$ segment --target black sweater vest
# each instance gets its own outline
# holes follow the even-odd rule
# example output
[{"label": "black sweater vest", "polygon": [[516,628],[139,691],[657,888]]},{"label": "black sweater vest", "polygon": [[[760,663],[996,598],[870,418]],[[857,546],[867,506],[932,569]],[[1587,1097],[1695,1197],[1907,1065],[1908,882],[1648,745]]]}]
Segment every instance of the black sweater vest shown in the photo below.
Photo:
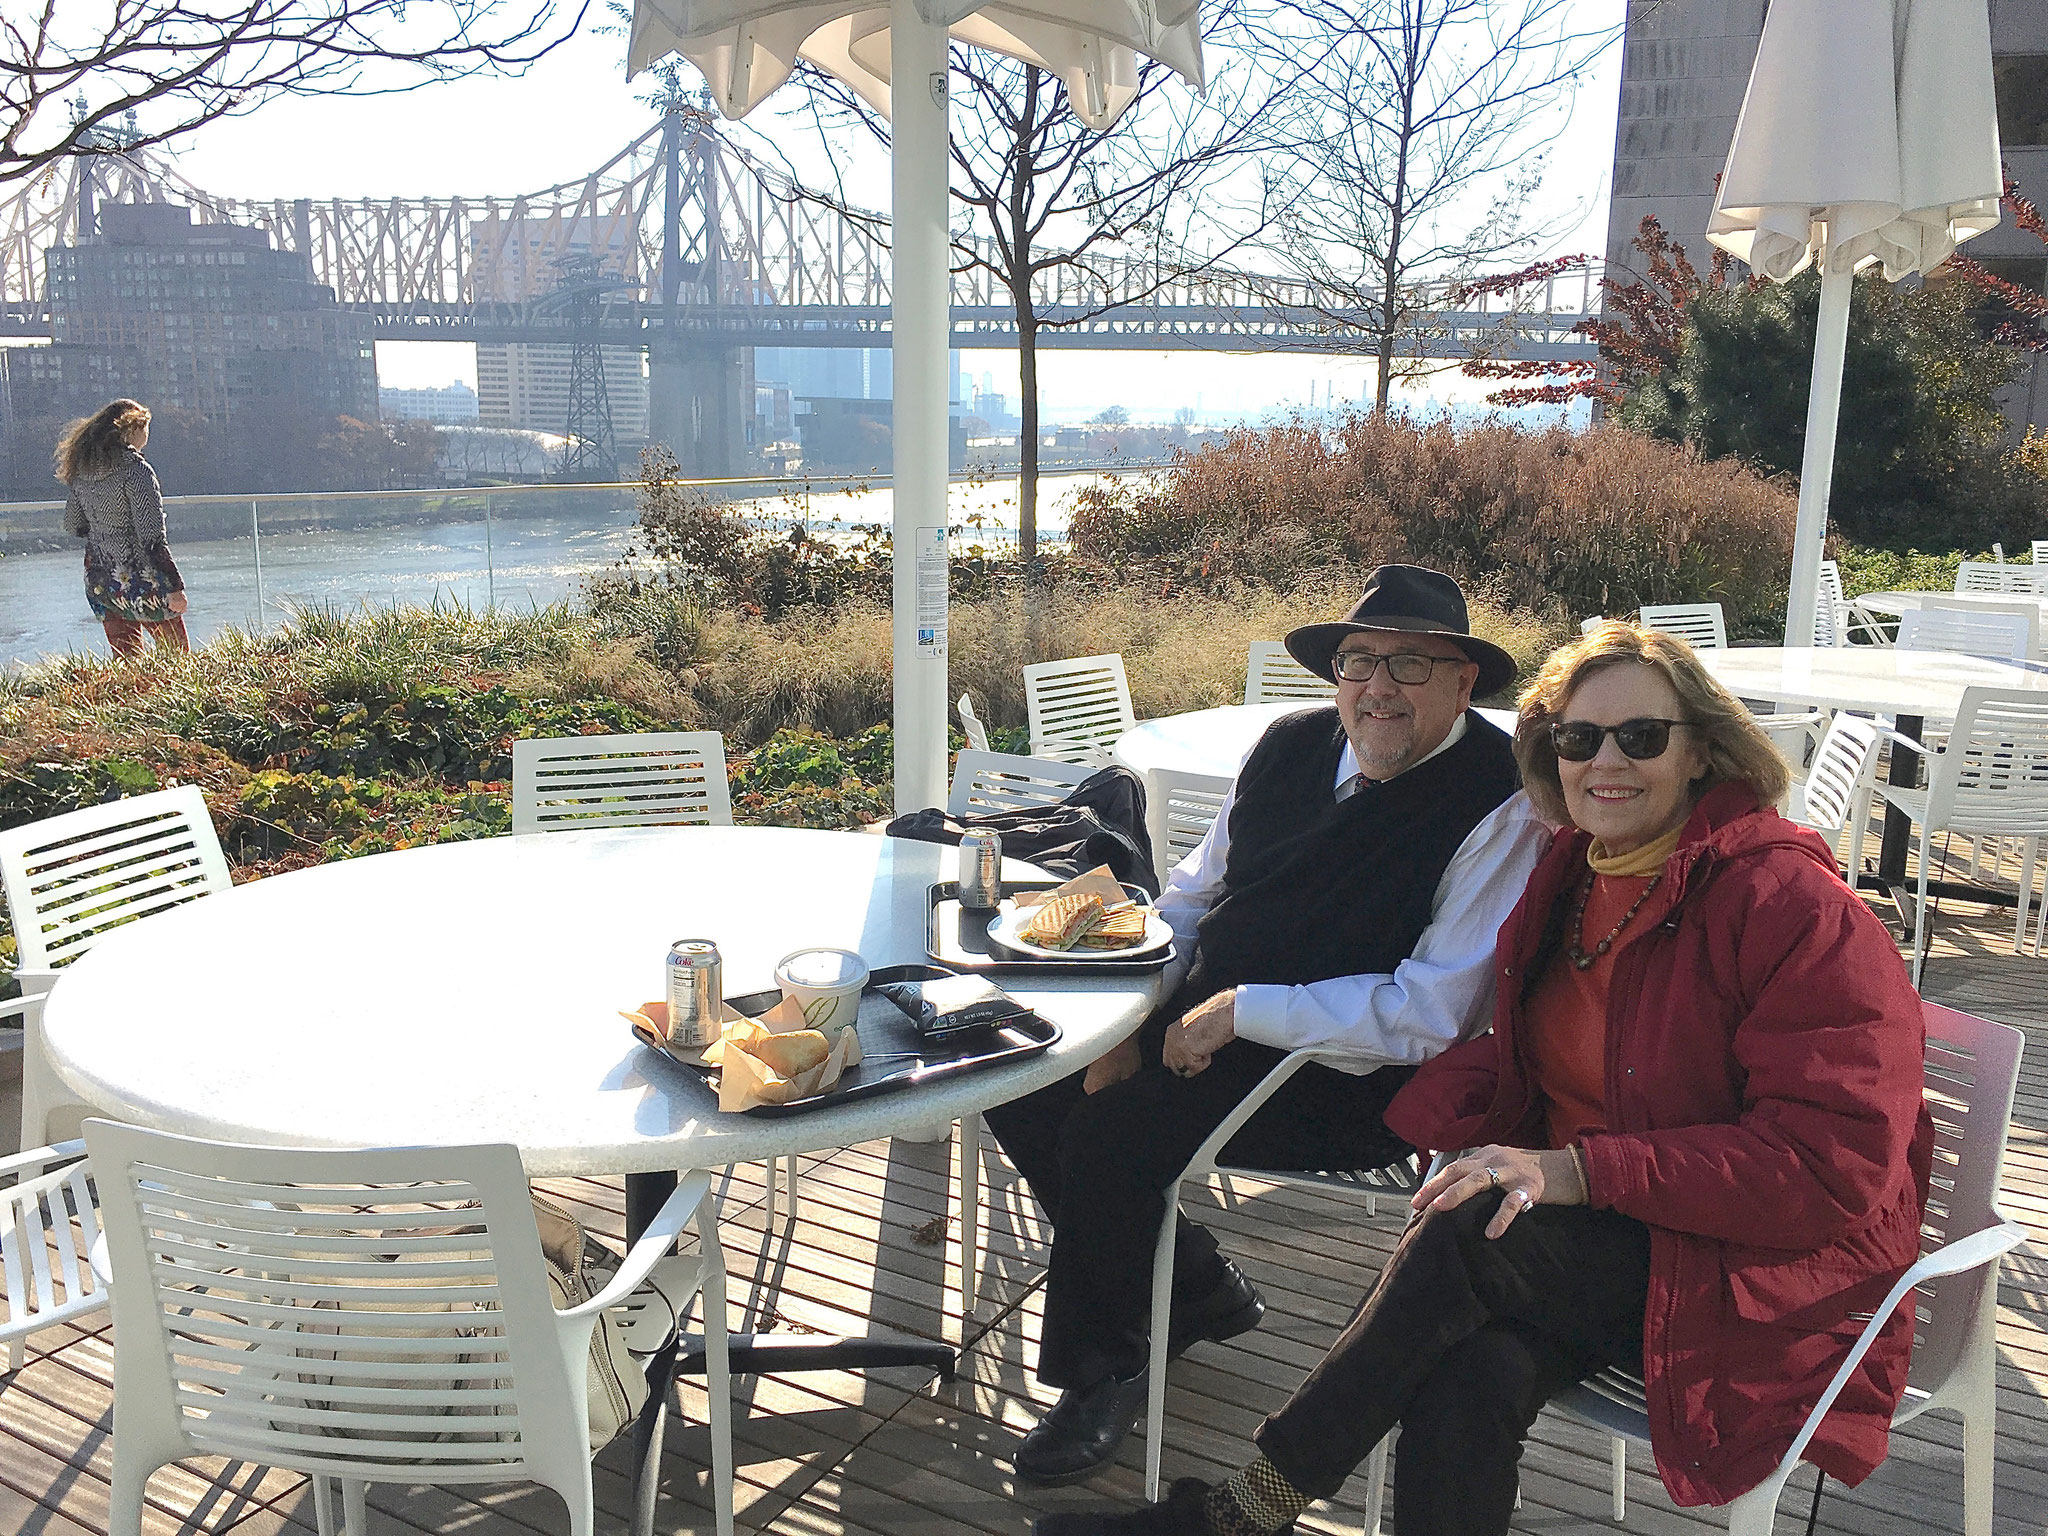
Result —
[{"label": "black sweater vest", "polygon": [[1391,972],[1411,952],[1431,919],[1434,896],[1445,869],[1472,829],[1515,791],[1519,779],[1507,735],[1475,713],[1467,713],[1464,736],[1425,764],[1336,802],[1332,791],[1346,736],[1333,706],[1285,717],[1267,730],[1238,775],[1222,892],[1199,923],[1195,964],[1170,1008],[1174,1016],[1214,993],[1242,984],[1299,985],[1340,976]]}]

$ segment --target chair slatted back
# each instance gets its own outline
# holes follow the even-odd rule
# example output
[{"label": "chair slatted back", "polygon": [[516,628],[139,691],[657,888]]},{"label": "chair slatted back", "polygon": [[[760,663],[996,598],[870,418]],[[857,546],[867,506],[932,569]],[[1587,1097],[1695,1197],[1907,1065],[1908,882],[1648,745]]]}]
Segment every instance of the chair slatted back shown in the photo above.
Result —
[{"label": "chair slatted back", "polygon": [[[99,1179],[113,1285],[117,1397],[140,1423],[173,1424],[189,1451],[357,1479],[392,1482],[394,1466],[417,1468],[431,1481],[497,1481],[532,1476],[557,1456],[544,1437],[573,1430],[572,1395],[517,1149],[507,1146],[332,1151],[220,1145],[92,1119],[85,1135]],[[530,1423],[522,1405],[556,1404]]]},{"label": "chair slatted back", "polygon": [[1822,560],[1820,570],[1820,582],[1815,609],[1813,645],[1818,648],[1848,645],[1848,607],[1838,561]]},{"label": "chair slatted back", "polygon": [[1244,704],[1255,705],[1290,702],[1319,703],[1335,697],[1337,685],[1333,679],[1320,677],[1300,665],[1287,651],[1283,642],[1253,641],[1249,648]]},{"label": "chair slatted back", "polygon": [[520,833],[617,827],[733,824],[723,740],[715,731],[605,735],[521,740],[514,743],[513,832]]},{"label": "chair slatted back", "polygon": [[1013,810],[1041,809],[1058,804],[1094,770],[1084,766],[1062,761],[972,750],[958,753],[947,809],[950,816],[984,815]]},{"label": "chair slatted back", "polygon": [[2034,594],[2036,587],[2034,568],[2030,566],[2010,565],[1988,561],[1963,561],[1959,565],[1953,591],[1959,592]]},{"label": "chair slatted back", "polygon": [[1946,830],[2024,838],[2048,835],[2048,693],[1984,688],[1965,689],[1946,748],[1930,764],[1926,826]]},{"label": "chair slatted back", "polygon": [[2036,570],[2036,583],[2038,588],[2040,576],[2044,571],[2048,571],[2048,540],[2035,539],[2031,541],[2031,558]]},{"label": "chair slatted back", "polygon": [[1099,767],[1107,763],[1115,740],[1135,723],[1122,655],[1108,654],[1026,665],[1023,670],[1032,756]]},{"label": "chair slatted back", "polygon": [[1898,649],[1936,651],[2008,660],[2030,659],[2029,619],[2018,613],[1928,607],[1905,612],[1900,619],[1896,642]]},{"label": "chair slatted back", "polygon": [[2040,655],[2041,636],[2040,632],[2041,610],[2038,600],[2019,594],[2012,594],[2012,601],[1994,601],[1977,598],[1947,597],[1931,595],[1921,599],[1921,611],[1958,612],[1982,615],[1990,614],[2015,616],[2020,620],[2025,632],[2025,650],[2018,659],[2032,659]]},{"label": "chair slatted back", "polygon": [[[2002,1221],[1996,1205],[2025,1036],[2017,1029],[1930,1003],[1923,1005],[1927,1034],[1925,1101],[1936,1126],[1930,1189],[1922,1231],[1924,1252]],[[1988,1311],[1986,1287],[1996,1287],[1996,1264],[1922,1284],[1915,1305],[1918,1314],[1910,1380],[1921,1391],[1932,1391],[1947,1379],[1961,1361],[1975,1320]]]},{"label": "chair slatted back", "polygon": [[991,744],[986,727],[975,711],[971,695],[963,691],[959,698],[957,708],[962,730],[967,740],[969,749],[982,752],[991,751]]},{"label": "chair slatted back", "polygon": [[1229,778],[1155,767],[1147,775],[1147,823],[1156,869],[1162,884],[1173,869],[1204,840],[1233,781]]},{"label": "chair slatted back", "polygon": [[1881,729],[1874,721],[1839,711],[1830,723],[1802,787],[1802,799],[1797,819],[1804,825],[1826,832],[1840,832],[1861,801],[1881,737]]},{"label": "chair slatted back", "polygon": [[231,888],[232,881],[201,792],[189,786],[129,798],[52,817],[0,833],[0,877],[24,970],[54,970],[72,962],[110,929]]},{"label": "chair slatted back", "polygon": [[1724,613],[1720,602],[1688,604],[1644,605],[1639,610],[1639,621],[1643,627],[1677,636],[1696,649],[1727,647]]},{"label": "chair slatted back", "polygon": [[86,1258],[99,1235],[90,1165],[81,1157],[0,1188],[0,1266],[4,1266],[8,1315],[0,1325],[0,1337],[22,1335],[97,1308],[104,1299]]}]

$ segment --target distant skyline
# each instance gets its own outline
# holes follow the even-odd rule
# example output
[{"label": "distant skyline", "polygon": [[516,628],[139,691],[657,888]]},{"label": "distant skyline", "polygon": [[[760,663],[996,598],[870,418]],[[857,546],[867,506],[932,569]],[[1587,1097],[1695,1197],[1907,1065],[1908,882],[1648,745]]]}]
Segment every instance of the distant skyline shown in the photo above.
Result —
[{"label": "distant skyline", "polygon": [[[582,178],[654,123],[652,110],[638,99],[655,83],[648,75],[628,85],[623,76],[624,40],[585,30],[517,80],[460,80],[388,96],[280,100],[247,117],[214,123],[183,142],[174,155],[179,172],[209,193],[240,198],[507,197]],[[1114,404],[1147,418],[1200,402],[1205,415],[1252,415],[1369,393],[1370,364],[1351,358],[1200,353],[1098,353],[1047,351],[1040,354],[1041,396],[1062,417],[1084,416]],[[1552,152],[1551,171],[1532,223],[1565,222],[1543,254],[1604,250],[1620,70],[1620,47],[1609,48],[1580,86],[1570,124]],[[379,382],[396,388],[475,383],[474,350],[463,344],[379,343]],[[794,122],[778,120],[773,98],[740,129],[770,138],[801,171],[822,167],[822,153]],[[877,152],[846,167],[847,195],[868,206],[887,208],[887,161]],[[997,390],[1016,398],[1015,354],[971,351],[962,358],[969,376],[993,373]],[[1419,391],[1447,401],[1476,401],[1485,390],[1454,375],[1441,375]],[[1590,22],[1619,21],[1623,0],[1579,0]]]}]

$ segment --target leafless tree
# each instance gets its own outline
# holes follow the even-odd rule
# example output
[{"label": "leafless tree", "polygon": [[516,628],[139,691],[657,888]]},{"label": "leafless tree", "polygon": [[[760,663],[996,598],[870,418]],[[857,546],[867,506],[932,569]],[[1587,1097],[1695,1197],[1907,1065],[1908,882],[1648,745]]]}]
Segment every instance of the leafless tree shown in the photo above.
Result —
[{"label": "leafless tree", "polygon": [[584,13],[553,0],[11,0],[0,8],[0,185],[36,177],[66,158],[118,145],[151,145],[179,137],[219,118],[246,113],[284,95],[388,94],[431,80],[478,74],[517,74],[577,31]]},{"label": "leafless tree", "polygon": [[1455,283],[1529,251],[1549,230],[1529,225],[1524,213],[1543,176],[1546,152],[1567,124],[1577,78],[1620,33],[1618,25],[1588,26],[1581,0],[1275,0],[1274,25],[1263,33],[1263,47],[1305,62],[1306,83],[1291,95],[1289,134],[1300,150],[1288,165],[1274,244],[1294,270],[1322,291],[1315,305],[1334,335],[1348,336],[1377,359],[1376,404],[1386,409],[1395,377],[1425,374],[1433,364],[1401,349],[1425,341],[1432,305],[1419,290],[1422,283]]},{"label": "leafless tree", "polygon": [[[1281,147],[1273,127],[1284,80],[1272,70],[1250,68],[1237,42],[1246,18],[1238,3],[1212,7],[1203,27],[1212,65],[1206,90],[1198,97],[1163,64],[1141,60],[1135,100],[1109,130],[1091,130],[1074,112],[1056,75],[981,49],[952,48],[952,160],[955,272],[983,273],[1012,308],[1017,326],[1020,382],[1019,544],[1024,561],[1036,562],[1040,434],[1037,353],[1041,331],[1085,325],[1115,306],[1144,303],[1219,270],[1258,240],[1272,220],[1266,174],[1253,162]],[[811,109],[826,126],[856,119],[885,143],[888,126],[838,82],[806,66]]]}]

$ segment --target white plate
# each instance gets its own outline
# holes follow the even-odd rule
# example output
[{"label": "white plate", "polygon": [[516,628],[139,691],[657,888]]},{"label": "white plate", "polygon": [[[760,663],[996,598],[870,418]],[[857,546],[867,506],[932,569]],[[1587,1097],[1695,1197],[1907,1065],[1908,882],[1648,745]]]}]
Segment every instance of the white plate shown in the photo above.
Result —
[{"label": "white plate", "polygon": [[1020,911],[1007,901],[999,915],[989,922],[987,930],[989,937],[1007,949],[1041,959],[1078,962],[1126,960],[1156,952],[1173,942],[1173,930],[1156,910],[1148,907],[1145,936],[1138,944],[1122,948],[1097,950],[1081,947],[1065,950],[1047,948],[1019,937],[1017,932],[1035,909],[1029,908]]}]

